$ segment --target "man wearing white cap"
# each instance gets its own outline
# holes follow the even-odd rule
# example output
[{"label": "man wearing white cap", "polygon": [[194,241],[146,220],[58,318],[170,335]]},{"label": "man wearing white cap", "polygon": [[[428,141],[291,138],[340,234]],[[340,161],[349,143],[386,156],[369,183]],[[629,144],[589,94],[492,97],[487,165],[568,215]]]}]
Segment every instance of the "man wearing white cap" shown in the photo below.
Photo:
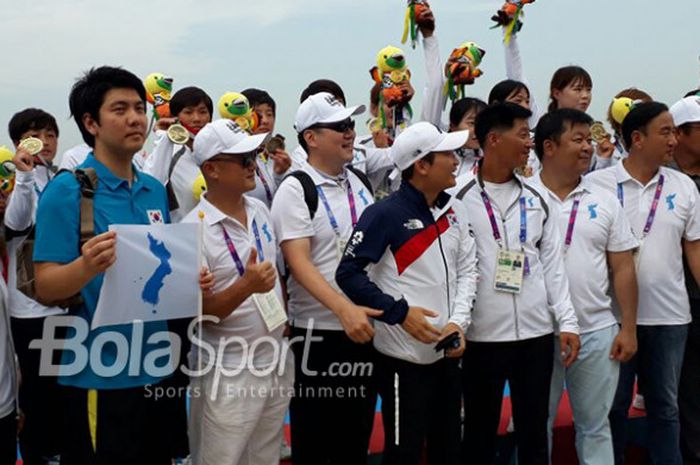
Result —
[{"label": "man wearing white cap", "polygon": [[282,290],[275,268],[277,248],[269,211],[262,201],[243,194],[255,188],[255,155],[266,134],[249,136],[231,120],[218,120],[203,127],[194,140],[193,155],[207,182],[208,189],[198,204],[182,221],[201,224],[203,257],[215,277],[213,293],[203,298],[203,313],[209,321],[202,325],[198,346],[211,349],[194,351],[199,363],[195,366],[214,367],[191,379],[190,443],[193,462],[201,465],[238,464],[278,465],[284,418],[292,390],[293,365],[282,335],[286,318],[282,303]]},{"label": "man wearing white cap", "polygon": [[392,151],[396,171],[401,173],[402,183],[398,191],[366,210],[355,229],[336,273],[336,280],[344,292],[358,305],[374,305],[384,312],[377,319],[374,343],[377,352],[377,380],[382,402],[385,439],[383,464],[409,465],[421,463],[423,446],[427,439],[428,464],[460,464],[460,413],[461,398],[458,361],[465,347],[464,334],[469,324],[472,304],[476,296],[476,249],[465,207],[443,191],[455,185],[455,171],[458,164],[454,151],[467,141],[468,131],[445,133],[430,123],[420,122],[405,129],[395,140]]},{"label": "man wearing white cap", "polygon": [[[700,464],[700,397],[698,397],[698,386],[700,386],[700,289],[694,279],[686,261],[684,260],[685,281],[689,297],[692,320],[689,329],[679,387],[679,408],[681,428],[681,451],[686,464]],[[695,95],[685,98],[674,104],[670,109],[677,130],[676,135],[677,143],[674,153],[675,164],[678,169],[689,176],[700,190],[700,97]]]},{"label": "man wearing white cap", "polygon": [[[365,111],[363,106],[346,108],[338,99],[325,91],[306,98],[299,107],[295,121],[299,142],[308,154],[308,162],[282,182],[273,201],[272,214],[276,234],[290,272],[288,283],[290,325],[295,342],[293,348],[296,358],[296,395],[291,404],[292,452],[295,465],[318,464],[365,464],[374,415],[375,395],[371,383],[373,348],[370,342],[375,332],[368,318],[381,315],[380,311],[355,305],[339,290],[334,278],[336,268],[353,228],[364,210],[373,202],[371,191],[355,172],[345,167],[353,158],[354,122],[351,117]],[[341,367],[351,367],[349,376],[341,376],[337,369]],[[342,450],[335,445],[337,437],[343,438]]]},{"label": "man wearing white cap", "polygon": [[511,103],[491,105],[477,115],[474,131],[485,154],[476,177],[456,194],[467,207],[475,235],[480,278],[463,360],[463,380],[465,415],[464,437],[466,456],[463,463],[491,464],[495,455],[495,444],[505,382],[509,381],[520,464],[544,465],[548,464],[547,423],[550,385],[553,366],[554,322],[558,324],[560,356],[565,367],[575,362],[579,350],[578,323],[571,300],[556,219],[551,217],[548,199],[541,190],[514,176],[514,170],[527,161],[532,145],[528,123],[531,111]]}]

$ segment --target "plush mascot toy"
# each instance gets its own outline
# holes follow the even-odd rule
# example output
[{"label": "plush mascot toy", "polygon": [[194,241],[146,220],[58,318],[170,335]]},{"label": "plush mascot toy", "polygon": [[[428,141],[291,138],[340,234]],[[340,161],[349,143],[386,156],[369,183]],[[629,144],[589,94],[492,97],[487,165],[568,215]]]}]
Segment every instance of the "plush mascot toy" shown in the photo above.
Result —
[{"label": "plush mascot toy", "polygon": [[430,7],[427,2],[422,0],[408,0],[405,14],[404,27],[401,43],[405,44],[410,33],[412,49],[415,49],[418,41],[418,36],[419,28],[417,22],[417,18]]},{"label": "plush mascot toy", "polygon": [[13,152],[5,146],[0,146],[0,190],[6,197],[13,190],[15,182],[15,174],[16,168],[12,160],[14,156]]},{"label": "plush mascot toy", "polygon": [[388,46],[379,51],[377,58],[377,66],[370,69],[370,73],[375,82],[381,85],[381,91],[379,94],[379,110],[382,127],[386,127],[386,115],[384,109],[384,104],[395,109],[398,108],[407,110],[409,114],[409,118],[412,117],[412,110],[409,103],[410,99],[408,92],[408,88],[405,84],[410,84],[411,73],[407,66],[404,54],[402,50],[393,46]]},{"label": "plush mascot toy", "polygon": [[618,97],[620,98],[615,98],[611,104],[610,110],[613,120],[621,126],[626,117],[629,113],[634,107],[637,102],[627,97]]},{"label": "plush mascot toy", "polygon": [[474,83],[474,80],[484,73],[478,68],[486,52],[474,42],[465,42],[453,51],[448,59],[445,69],[447,79],[444,90],[444,94],[449,96],[452,101],[465,97],[465,85],[470,85]]},{"label": "plush mascot toy", "polygon": [[520,19],[524,12],[522,12],[524,5],[532,3],[536,0],[507,0],[502,7],[491,19],[497,23],[491,28],[505,27],[506,29],[504,41],[507,45],[510,41],[512,36],[521,30],[523,24]]},{"label": "plush mascot toy", "polygon": [[193,183],[192,188],[193,197],[196,202],[199,202],[202,194],[207,191],[207,187],[206,182],[201,172],[197,177]]},{"label": "plush mascot toy", "polygon": [[146,92],[147,101],[154,106],[154,119],[157,120],[164,117],[171,117],[170,112],[169,103],[171,98],[173,79],[169,77],[165,77],[162,73],[152,73],[145,78],[144,85]]},{"label": "plush mascot toy", "polygon": [[219,113],[222,118],[232,120],[242,129],[250,133],[254,132],[258,126],[258,117],[251,107],[247,98],[243,94],[235,92],[227,92],[218,100],[218,107]]}]

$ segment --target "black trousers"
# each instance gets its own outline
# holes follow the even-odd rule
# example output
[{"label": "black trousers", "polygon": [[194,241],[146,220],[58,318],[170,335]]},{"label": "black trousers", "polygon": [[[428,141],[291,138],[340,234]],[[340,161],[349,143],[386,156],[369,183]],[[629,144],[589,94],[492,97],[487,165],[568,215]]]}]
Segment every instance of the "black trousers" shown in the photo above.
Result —
[{"label": "black trousers", "polygon": [[0,465],[15,465],[17,457],[17,414],[13,411],[8,415],[0,419]]},{"label": "black trousers", "polygon": [[693,320],[690,324],[679,386],[679,401],[681,451],[685,465],[700,465],[700,300],[692,299],[690,301]]},{"label": "black trousers", "polygon": [[[32,340],[42,338],[44,322],[47,317],[25,319],[17,318],[11,318],[11,327],[21,375],[21,381],[19,391],[19,406],[24,415],[24,425],[19,435],[19,443],[24,465],[43,465],[46,459],[58,455],[61,441],[61,388],[58,384],[56,376],[43,376],[39,373],[40,365],[40,350],[29,349],[29,345]],[[54,356],[54,364],[60,360],[60,351],[55,351]],[[58,333],[57,337],[61,338],[65,336]]]},{"label": "black trousers", "polygon": [[311,336],[322,339],[305,344],[307,330],[302,328],[292,328],[292,347],[295,358],[295,394],[290,405],[291,432],[293,461],[294,465],[355,465],[367,463],[369,441],[373,425],[376,400],[376,389],[373,378],[375,352],[371,344],[357,344],[351,341],[343,331],[332,331],[314,330]]},{"label": "black trousers", "polygon": [[465,414],[463,463],[471,465],[491,465],[495,456],[495,448],[505,382],[509,381],[519,465],[548,465],[547,420],[551,378],[553,367],[552,349],[554,335],[550,335],[514,342],[468,342],[463,359],[462,377]]},{"label": "black trousers", "polygon": [[97,391],[97,408],[95,436],[92,435],[88,413],[88,390],[72,387],[64,387],[64,443],[61,449],[61,465],[171,465],[172,447],[172,402],[156,400],[154,394],[155,387],[151,386],[134,388]]},{"label": "black trousers", "polygon": [[378,390],[382,400],[382,410],[385,438],[383,465],[419,465],[422,461],[424,445],[427,446],[427,464],[432,465],[456,465],[460,463],[461,431],[460,411],[461,407],[461,394],[459,360],[445,358],[429,365],[421,365],[378,354],[377,373]]}]

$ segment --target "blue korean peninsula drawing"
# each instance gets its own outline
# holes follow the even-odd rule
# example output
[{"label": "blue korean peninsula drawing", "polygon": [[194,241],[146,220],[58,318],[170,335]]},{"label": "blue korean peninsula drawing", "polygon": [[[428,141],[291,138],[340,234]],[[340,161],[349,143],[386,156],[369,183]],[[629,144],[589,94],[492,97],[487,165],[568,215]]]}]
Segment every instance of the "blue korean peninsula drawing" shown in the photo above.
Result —
[{"label": "blue korean peninsula drawing", "polygon": [[141,297],[144,302],[151,304],[155,306],[160,302],[159,293],[164,284],[165,277],[172,273],[172,268],[169,261],[172,255],[165,245],[163,241],[159,241],[148,232],[149,248],[150,252],[158,258],[160,263],[145,285],[142,292]]}]

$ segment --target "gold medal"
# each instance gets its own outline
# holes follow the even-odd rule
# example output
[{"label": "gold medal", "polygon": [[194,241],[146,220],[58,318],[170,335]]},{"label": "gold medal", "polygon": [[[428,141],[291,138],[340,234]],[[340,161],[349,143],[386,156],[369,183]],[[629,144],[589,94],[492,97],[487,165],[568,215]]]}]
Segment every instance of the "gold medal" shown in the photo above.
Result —
[{"label": "gold medal", "polygon": [[379,118],[372,118],[367,121],[369,132],[372,133],[378,132],[382,130],[382,126],[381,119]]},{"label": "gold medal", "polygon": [[42,151],[43,147],[43,143],[40,139],[33,137],[29,137],[19,142],[19,147],[24,149],[28,151],[32,155],[36,155]]},{"label": "gold medal", "polygon": [[181,124],[175,123],[170,126],[167,131],[167,135],[170,141],[177,145],[184,145],[189,141],[190,137],[189,131],[183,126]]},{"label": "gold medal", "polygon": [[279,150],[284,150],[285,146],[284,137],[279,134],[272,137],[265,145],[265,150],[268,154],[272,154]]},{"label": "gold medal", "polygon": [[405,72],[400,70],[395,70],[390,73],[390,77],[391,81],[395,83],[400,83],[407,79],[406,78]]},{"label": "gold medal", "polygon": [[591,125],[590,132],[591,130],[591,136],[595,142],[599,144],[607,140],[611,137],[601,122],[596,122]]}]

